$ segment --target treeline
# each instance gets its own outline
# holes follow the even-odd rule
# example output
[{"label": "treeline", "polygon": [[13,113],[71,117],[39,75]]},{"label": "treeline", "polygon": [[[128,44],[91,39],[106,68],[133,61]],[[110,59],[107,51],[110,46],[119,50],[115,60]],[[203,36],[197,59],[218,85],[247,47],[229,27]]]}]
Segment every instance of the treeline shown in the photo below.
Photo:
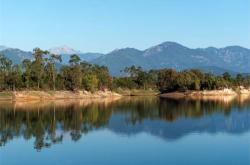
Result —
[{"label": "treeline", "polygon": [[57,66],[62,61],[61,56],[49,53],[48,51],[44,51],[36,47],[33,51],[33,60],[27,59],[24,60],[21,65],[13,65],[11,60],[7,59],[4,55],[0,55],[0,89],[5,90],[30,89],[58,90],[70,90],[85,89],[91,91],[97,90],[99,89],[110,88],[111,82],[111,76],[109,75],[108,68],[103,66],[95,65],[90,64],[81,60],[79,56],[75,54],[70,56],[69,65],[62,65],[59,70]]},{"label": "treeline", "polygon": [[233,88],[241,86],[250,87],[250,76],[244,76],[239,74],[235,77],[233,77],[228,73],[218,76],[208,73],[204,73],[199,70],[194,69],[181,71],[177,71],[173,69],[165,69],[144,71],[141,67],[132,66],[128,67],[123,70],[127,76],[123,77],[113,77],[109,75],[108,67],[88,63],[81,60],[77,54],[71,55],[68,65],[61,65],[61,56],[49,53],[36,47],[33,51],[33,60],[26,59],[19,65],[13,64],[11,60],[7,59],[5,56],[0,54],[0,90],[42,89],[43,90],[86,90],[91,91],[107,89],[113,90],[118,88],[125,89],[156,89],[162,92],[166,91],[187,90],[208,90],[228,88]]},{"label": "treeline", "polygon": [[245,76],[241,74],[237,74],[236,76],[231,76],[227,71],[222,75],[216,75],[209,73],[204,73],[197,69],[193,69],[181,71],[177,71],[173,69],[163,69],[157,70],[143,71],[141,67],[132,66],[123,70],[127,73],[128,77],[118,78],[114,80],[117,87],[127,87],[132,88],[134,87],[146,89],[151,88],[155,88],[163,92],[181,91],[190,90],[211,90],[229,88],[238,88],[241,86],[246,88],[250,88],[250,75]]}]

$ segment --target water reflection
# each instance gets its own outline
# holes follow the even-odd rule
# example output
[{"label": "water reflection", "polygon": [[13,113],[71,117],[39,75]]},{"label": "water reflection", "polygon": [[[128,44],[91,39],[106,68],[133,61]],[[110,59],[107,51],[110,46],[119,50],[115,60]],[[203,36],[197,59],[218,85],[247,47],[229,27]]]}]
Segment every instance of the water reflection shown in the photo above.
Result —
[{"label": "water reflection", "polygon": [[78,141],[83,135],[95,130],[104,129],[108,129],[117,134],[130,136],[142,132],[151,134],[166,140],[177,140],[182,137],[191,133],[199,133],[203,132],[210,133],[218,133],[222,132],[234,134],[244,133],[250,130],[250,125],[249,121],[250,115],[250,99],[245,97],[234,99],[230,101],[205,99],[207,100],[187,99],[180,100],[168,99],[161,99],[154,97],[135,97],[131,98],[126,98],[115,100],[105,99],[82,101],[67,101],[63,100],[47,102],[0,102],[0,144],[2,147],[7,143],[15,138],[35,139],[34,148],[40,150],[45,147],[49,147],[54,144],[60,143],[68,136],[74,141]]}]

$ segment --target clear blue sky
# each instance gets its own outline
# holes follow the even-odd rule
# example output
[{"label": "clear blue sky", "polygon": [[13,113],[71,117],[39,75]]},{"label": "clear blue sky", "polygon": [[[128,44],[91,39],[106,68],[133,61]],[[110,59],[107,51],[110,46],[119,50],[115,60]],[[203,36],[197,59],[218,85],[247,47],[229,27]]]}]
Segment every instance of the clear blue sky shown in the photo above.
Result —
[{"label": "clear blue sky", "polygon": [[34,47],[38,46],[44,49],[65,44],[85,52],[108,52],[116,48],[129,47],[144,49],[164,41],[174,41],[193,48],[210,46],[221,47],[229,45],[238,45],[250,48],[250,0],[0,0],[0,45],[5,45],[11,47],[17,47],[26,50],[30,50]]}]

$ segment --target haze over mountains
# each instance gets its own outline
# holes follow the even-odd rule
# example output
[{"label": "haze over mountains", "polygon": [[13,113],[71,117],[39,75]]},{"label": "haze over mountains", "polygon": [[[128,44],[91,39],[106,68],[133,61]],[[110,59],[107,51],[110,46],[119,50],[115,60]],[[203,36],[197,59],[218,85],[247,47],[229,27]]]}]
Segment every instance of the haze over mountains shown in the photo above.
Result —
[{"label": "haze over mountains", "polygon": [[105,54],[97,53],[82,53],[81,51],[73,49],[68,46],[65,45],[60,47],[55,47],[48,50],[51,53],[56,54],[60,54],[62,57],[62,62],[63,64],[67,64],[70,58],[70,55],[75,54],[79,55],[82,60],[90,62],[91,61]]},{"label": "haze over mountains", "polygon": [[[111,74],[118,76],[123,74],[120,71],[124,69],[125,67],[133,65],[140,66],[147,70],[149,69],[172,68],[179,70],[187,69],[192,68],[197,68],[215,73],[221,73],[225,71],[228,71],[232,73],[250,73],[250,49],[245,48],[238,46],[230,46],[223,48],[217,48],[213,47],[192,49],[184,46],[180,44],[173,42],[164,42],[164,43],[154,46],[145,50],[140,50],[133,48],[129,48],[117,49],[107,54],[95,53],[83,53],[66,46],[60,47],[55,47],[48,50],[53,53],[62,55],[63,63],[67,63],[70,57],[70,54],[78,54],[81,58],[83,60],[96,64],[104,65],[108,67]],[[31,52],[27,52],[17,49],[8,48],[0,45],[0,52],[12,60],[16,63],[20,63],[24,58],[32,58]]]}]

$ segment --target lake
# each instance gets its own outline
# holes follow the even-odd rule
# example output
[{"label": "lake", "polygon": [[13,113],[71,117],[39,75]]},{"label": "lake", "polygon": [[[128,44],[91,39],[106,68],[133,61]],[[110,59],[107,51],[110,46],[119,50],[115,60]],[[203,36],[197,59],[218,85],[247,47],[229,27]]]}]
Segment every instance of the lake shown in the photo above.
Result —
[{"label": "lake", "polygon": [[82,101],[69,101],[64,100],[37,102],[0,102],[0,165],[18,165],[22,164],[29,165],[53,165],[58,164],[62,165],[71,164],[102,165],[106,164],[113,165],[128,165],[132,164],[153,165],[181,165],[185,164],[196,165],[219,165],[223,164],[230,165],[250,165],[250,99],[246,98],[209,100],[167,99],[162,99],[155,97],[130,97],[132,98],[90,100]]}]

